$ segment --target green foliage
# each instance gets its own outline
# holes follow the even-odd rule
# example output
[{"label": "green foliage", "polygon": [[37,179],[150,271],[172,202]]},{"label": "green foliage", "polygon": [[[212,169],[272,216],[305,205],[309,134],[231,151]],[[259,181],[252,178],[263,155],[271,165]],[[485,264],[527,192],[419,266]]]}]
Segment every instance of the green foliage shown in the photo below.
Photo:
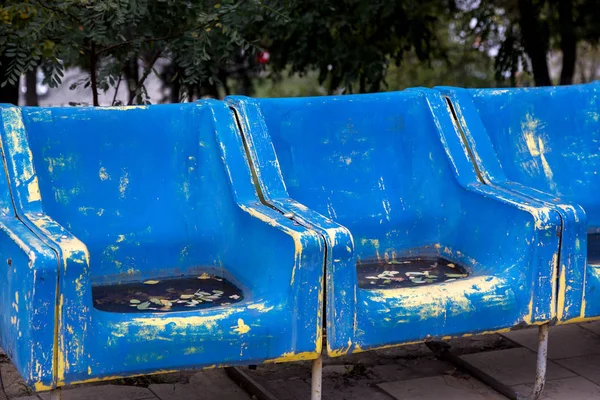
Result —
[{"label": "green foliage", "polygon": [[281,18],[280,14],[275,12],[259,0],[83,0],[8,0],[0,7],[0,17],[4,22],[0,27],[0,52],[9,58],[6,81],[12,83],[17,81],[20,75],[42,63],[48,83],[52,86],[60,84],[63,69],[67,66],[80,66],[90,70],[90,78],[77,84],[105,89],[117,83],[127,59],[140,56],[144,60],[145,70],[136,89],[140,102],[145,102],[143,83],[159,57],[169,57],[180,66],[180,74],[175,78],[186,84],[194,84],[201,81],[216,79],[204,65],[227,59],[234,50],[240,48],[249,49],[256,44],[247,40],[242,33],[250,25],[264,20]]},{"label": "green foliage", "polygon": [[[482,50],[496,49],[495,66],[496,75],[500,80],[509,75],[515,85],[518,71],[548,74],[545,58],[547,60],[549,51],[559,50],[563,53],[571,51],[571,63],[575,62],[574,56],[577,44],[583,42],[597,45],[600,38],[600,26],[597,22],[600,18],[600,2],[595,0],[461,0],[458,5],[462,10],[463,29],[479,40]],[[567,81],[572,77],[567,76]]]},{"label": "green foliage", "polygon": [[254,96],[259,97],[301,97],[326,95],[327,91],[318,81],[318,73],[315,71],[309,71],[301,76],[297,74],[291,74],[287,71],[283,74],[270,74],[265,78],[260,78],[256,79],[256,88]]},{"label": "green foliage", "polygon": [[343,86],[347,92],[359,91],[363,92],[380,90],[391,61],[399,65],[407,52],[413,50],[419,60],[423,61],[435,56],[438,49],[438,22],[454,8],[454,2],[450,0],[418,0],[400,1],[378,0],[350,0],[334,1],[312,0],[290,0],[288,7],[289,19],[282,19],[264,29],[265,44],[271,51],[273,68],[279,73],[289,67],[292,73],[302,74],[312,70],[319,71],[319,83],[327,82],[330,93]]},{"label": "green foliage", "polygon": [[465,43],[449,43],[445,49],[446,58],[435,58],[426,63],[421,62],[415,54],[408,53],[400,66],[391,66],[386,77],[386,90],[402,90],[409,87],[424,86],[424,87],[445,86],[476,87],[480,88],[487,87],[495,87],[504,84],[504,80],[496,80],[494,76],[494,60],[487,53],[480,51]]},{"label": "green foliage", "polygon": [[[438,26],[438,47],[429,60],[425,62],[421,61],[415,51],[409,51],[404,54],[401,64],[397,66],[392,62],[387,70],[381,89],[390,91],[401,90],[410,87],[420,86],[431,87],[438,85],[451,85],[465,87],[493,87],[506,84],[506,80],[497,81],[494,76],[494,59],[486,52],[475,47],[471,37],[462,38],[463,32],[455,32],[455,19],[440,20]],[[263,78],[257,80],[257,89],[255,95],[259,97],[286,97],[326,95],[327,91],[319,82],[319,74],[315,71],[309,71],[302,76],[285,71],[282,77],[276,74],[269,74],[267,79]]]}]

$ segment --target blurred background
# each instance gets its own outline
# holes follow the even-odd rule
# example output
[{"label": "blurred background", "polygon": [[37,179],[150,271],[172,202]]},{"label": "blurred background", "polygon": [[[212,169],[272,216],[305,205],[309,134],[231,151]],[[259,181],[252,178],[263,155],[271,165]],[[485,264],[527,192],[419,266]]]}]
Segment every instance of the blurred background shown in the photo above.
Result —
[{"label": "blurred background", "polygon": [[260,97],[311,96],[401,90],[407,87],[445,85],[469,87],[547,86],[591,82],[600,75],[600,0],[290,0],[282,1],[260,0],[0,0],[0,102],[27,105],[126,105],[191,101],[206,97],[221,98],[232,93]]}]

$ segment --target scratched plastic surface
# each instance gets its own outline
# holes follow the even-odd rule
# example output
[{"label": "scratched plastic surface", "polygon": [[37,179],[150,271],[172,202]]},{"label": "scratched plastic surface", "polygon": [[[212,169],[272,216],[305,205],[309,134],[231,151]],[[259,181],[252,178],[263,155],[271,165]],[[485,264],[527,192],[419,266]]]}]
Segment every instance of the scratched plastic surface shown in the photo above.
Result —
[{"label": "scratched plastic surface", "polygon": [[587,268],[586,255],[590,265],[599,263],[598,236],[588,232],[596,232],[600,226],[600,199],[597,193],[600,186],[600,114],[599,83],[590,84],[559,87],[491,90],[468,90],[453,88],[442,88],[452,99],[463,118],[464,128],[481,171],[489,183],[546,203],[547,207],[560,213],[562,217],[562,231],[558,313],[559,322],[580,321],[581,317],[595,317],[600,315],[600,302],[596,300],[600,287],[600,276],[593,267]]},{"label": "scratched plastic surface", "polygon": [[[34,108],[0,107],[0,134],[7,166],[0,178],[12,190],[1,192],[0,227],[0,259],[13,261],[0,263],[2,282],[0,289],[0,347],[5,349],[28,384],[39,390],[75,383],[133,375],[203,367],[316,358],[321,345],[321,315],[324,248],[320,237],[259,202],[231,111],[224,102],[204,101],[188,104],[106,108],[71,107],[65,108]],[[114,300],[130,283],[200,275],[205,272],[231,283],[232,301],[222,301],[226,287],[164,288],[182,290],[189,307],[173,312],[159,309],[153,289],[129,300],[152,303],[138,312],[114,312],[93,301],[111,292]]]},{"label": "scratched plastic surface", "polygon": [[[556,213],[541,213],[536,205],[525,206],[523,199],[494,190],[479,183],[471,162],[467,157],[444,100],[433,90],[411,90],[406,92],[330,97],[286,99],[251,99],[233,96],[227,99],[237,112],[264,198],[274,207],[319,230],[327,241],[327,333],[330,355],[337,356],[352,352],[440,337],[477,333],[553,319],[553,279],[559,238],[556,234],[560,219]],[[389,289],[364,287],[356,268],[357,260],[394,260],[406,257],[417,259],[423,255],[452,260],[471,272],[467,278]]]}]

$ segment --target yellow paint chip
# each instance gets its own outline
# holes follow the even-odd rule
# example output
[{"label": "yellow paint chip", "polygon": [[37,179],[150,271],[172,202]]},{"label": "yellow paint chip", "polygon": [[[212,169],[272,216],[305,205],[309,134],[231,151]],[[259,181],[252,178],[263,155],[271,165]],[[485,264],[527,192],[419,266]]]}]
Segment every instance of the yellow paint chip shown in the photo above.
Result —
[{"label": "yellow paint chip", "polygon": [[45,391],[53,389],[51,385],[46,385],[41,382],[35,382],[34,384],[34,388],[36,392]]},{"label": "yellow paint chip", "polygon": [[123,198],[125,197],[125,193],[129,184],[129,175],[126,171],[125,173],[120,179],[119,187],[120,197]]},{"label": "yellow paint chip", "polygon": [[254,303],[256,304],[252,304],[247,307],[249,309],[255,309],[262,313],[268,312],[275,308],[274,307],[274,306],[267,307],[263,304],[265,303]]},{"label": "yellow paint chip", "polygon": [[106,181],[106,180],[110,179],[110,177],[105,167],[101,167],[99,171],[99,176],[102,181]]},{"label": "yellow paint chip", "polygon": [[567,267],[563,263],[561,270],[559,281],[559,288],[557,300],[557,317],[559,321],[564,320],[565,313],[567,312],[567,308],[565,304],[566,292],[566,287],[567,283],[566,278],[566,271]]},{"label": "yellow paint chip", "polygon": [[41,196],[37,177],[34,177],[28,185],[28,202],[32,202],[39,201],[41,200]]},{"label": "yellow paint chip", "polygon": [[244,323],[243,319],[239,318],[241,319],[238,319],[238,325],[232,327],[234,331],[241,335],[242,334],[248,333],[250,331],[250,327]]},{"label": "yellow paint chip", "polygon": [[550,151],[546,149],[542,137],[536,135],[541,121],[535,119],[528,114],[526,121],[521,124],[521,127],[523,132],[525,143],[530,154],[533,158],[539,157],[541,162],[544,174],[551,186],[554,186],[553,179],[553,173],[549,164],[546,159],[545,153],[546,155]]},{"label": "yellow paint chip", "polygon": [[149,285],[154,285],[159,283],[161,281],[155,280],[146,280],[148,281],[144,281],[143,283]]},{"label": "yellow paint chip", "polygon": [[300,353],[286,352],[282,356],[265,361],[265,363],[284,363],[298,361],[313,360],[317,358],[320,354],[316,352],[304,352]]}]

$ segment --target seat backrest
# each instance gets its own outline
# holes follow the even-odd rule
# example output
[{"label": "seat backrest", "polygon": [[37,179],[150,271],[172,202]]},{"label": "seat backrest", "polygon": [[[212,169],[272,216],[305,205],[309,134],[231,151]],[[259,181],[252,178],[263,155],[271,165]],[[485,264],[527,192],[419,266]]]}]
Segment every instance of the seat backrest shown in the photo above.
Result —
[{"label": "seat backrest", "polygon": [[161,271],[169,271],[167,276],[195,265],[217,266],[219,249],[227,243],[227,235],[231,233],[235,205],[220,154],[210,107],[203,103],[130,108],[23,108],[23,116],[38,178],[45,212],[68,229],[86,244],[90,252],[92,277],[98,279],[114,276],[143,274],[152,271],[160,277]]},{"label": "seat backrest", "polygon": [[600,104],[597,93],[600,85],[590,84],[551,88],[512,89],[500,90],[484,89],[471,91],[474,102],[507,178],[584,206],[590,226],[600,226],[600,199],[597,194],[600,183]]},{"label": "seat backrest", "polygon": [[364,259],[399,255],[406,250],[437,244],[452,232],[460,206],[460,197],[455,195],[460,189],[434,124],[426,99],[416,92],[405,92],[368,95],[319,98],[265,99],[259,101],[288,192],[292,198],[349,228],[354,237],[357,257]]}]

